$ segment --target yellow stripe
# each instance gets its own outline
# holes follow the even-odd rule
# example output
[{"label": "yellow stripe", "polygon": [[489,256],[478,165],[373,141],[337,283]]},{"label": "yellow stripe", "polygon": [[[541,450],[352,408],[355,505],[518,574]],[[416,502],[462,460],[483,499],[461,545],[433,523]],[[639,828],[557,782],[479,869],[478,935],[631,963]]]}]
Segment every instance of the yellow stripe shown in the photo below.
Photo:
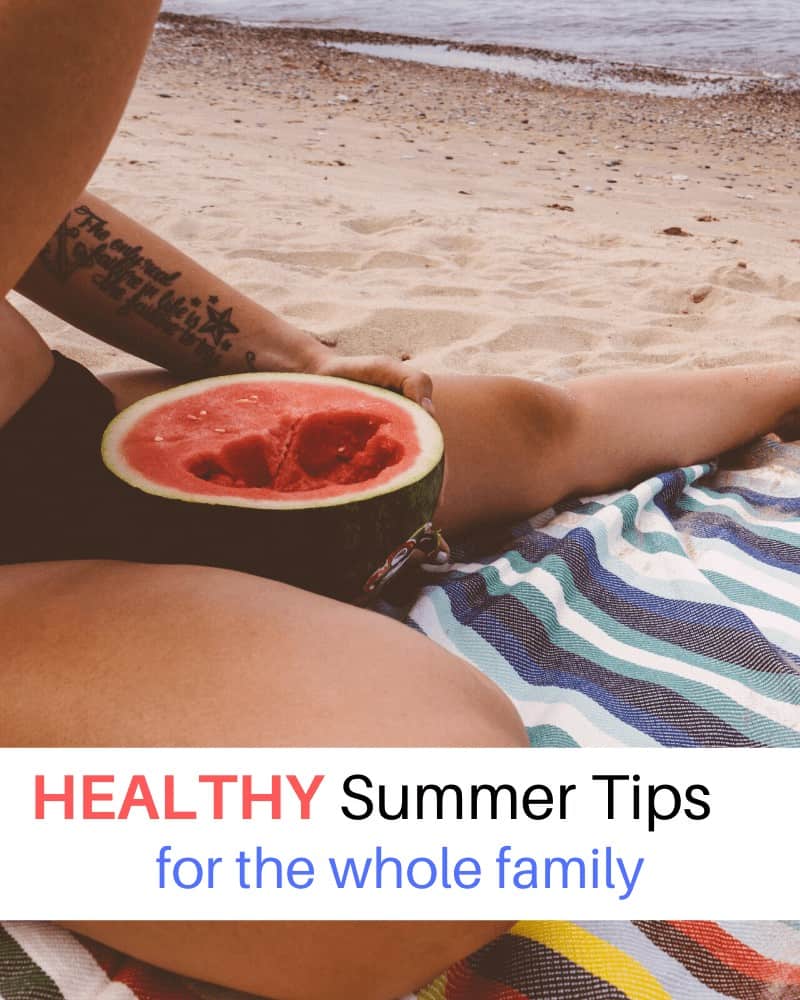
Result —
[{"label": "yellow stripe", "polygon": [[418,1000],[444,1000],[447,980],[447,973],[443,973],[426,986],[416,992],[414,995]]},{"label": "yellow stripe", "polygon": [[517,923],[510,933],[536,941],[557,952],[596,977],[607,982],[628,996],[632,1000],[671,1000],[670,996],[648,970],[624,952],[575,924],[564,921],[529,921]]}]

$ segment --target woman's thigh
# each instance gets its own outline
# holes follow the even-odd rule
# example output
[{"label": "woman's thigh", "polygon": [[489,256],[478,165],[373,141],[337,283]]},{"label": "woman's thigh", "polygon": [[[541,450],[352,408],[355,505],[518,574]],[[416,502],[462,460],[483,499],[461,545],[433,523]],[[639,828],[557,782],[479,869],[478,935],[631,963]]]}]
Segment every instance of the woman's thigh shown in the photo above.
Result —
[{"label": "woman's thigh", "polygon": [[0,632],[4,637],[4,696],[0,704],[0,732],[4,746],[294,746],[486,746],[524,743],[523,730],[513,706],[497,687],[474,668],[408,628],[373,613],[249,575],[201,567],[87,561],[15,565],[0,568]]},{"label": "woman's thigh", "polygon": [[[524,746],[526,734],[512,705],[498,689],[473,668],[407,628],[379,616],[265,580],[222,570],[100,562],[13,565],[0,569],[0,632],[4,637],[4,697],[0,706],[0,739],[7,746]],[[504,930],[503,923],[336,923],[84,923],[74,927],[125,952],[180,973],[277,998],[393,997],[407,991]]]},{"label": "woman's thigh", "polygon": [[496,938],[512,925],[508,922],[428,922],[424,921],[380,922],[301,922],[281,923],[202,922],[187,924],[161,922],[139,923],[130,922],[67,924],[73,929],[141,959],[182,974],[277,1000],[395,1000],[426,984],[452,964]]}]

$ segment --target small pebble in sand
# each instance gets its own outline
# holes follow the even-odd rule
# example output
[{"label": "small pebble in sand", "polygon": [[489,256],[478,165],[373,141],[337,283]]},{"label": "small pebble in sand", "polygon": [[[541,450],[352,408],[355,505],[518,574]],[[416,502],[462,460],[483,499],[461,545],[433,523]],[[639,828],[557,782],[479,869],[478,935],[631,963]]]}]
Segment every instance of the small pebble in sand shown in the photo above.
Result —
[{"label": "small pebble in sand", "polygon": [[746,261],[741,260],[737,262],[737,267],[742,269],[746,269],[748,265]]},{"label": "small pebble in sand", "polygon": [[679,226],[672,226],[664,229],[662,233],[666,235],[673,236],[687,237],[693,235],[686,231]]},{"label": "small pebble in sand", "polygon": [[574,208],[571,206],[558,203],[551,203],[546,206],[547,208],[570,212],[574,212]]}]

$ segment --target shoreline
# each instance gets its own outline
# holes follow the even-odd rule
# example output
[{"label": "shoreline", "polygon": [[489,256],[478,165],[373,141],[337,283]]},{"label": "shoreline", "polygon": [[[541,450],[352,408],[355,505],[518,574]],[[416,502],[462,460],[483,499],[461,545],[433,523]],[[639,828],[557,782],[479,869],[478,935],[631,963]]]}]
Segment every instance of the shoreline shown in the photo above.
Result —
[{"label": "shoreline", "polygon": [[[669,98],[564,87],[522,77],[370,57],[317,44],[307,30],[257,29],[204,18],[172,17],[156,34],[122,124],[91,185],[94,193],[137,218],[244,293],[347,354],[391,354],[436,372],[512,374],[556,381],[593,372],[653,365],[690,367],[795,358],[800,317],[800,227],[796,222],[800,186],[800,97],[766,90],[711,98]],[[22,308],[50,343],[98,371],[141,364],[26,306]]]},{"label": "shoreline", "polygon": [[[289,101],[355,105],[364,116],[380,109],[379,94],[392,101],[384,109],[399,121],[436,116],[437,106],[446,109],[451,122],[455,117],[482,127],[513,129],[514,124],[528,125],[549,105],[557,118],[566,117],[568,108],[624,135],[633,124],[655,142],[674,129],[673,144],[685,141],[687,128],[695,139],[716,148],[722,137],[751,137],[762,144],[785,143],[788,155],[800,139],[800,91],[786,91],[768,82],[755,83],[751,88],[712,96],[668,97],[645,93],[620,93],[582,86],[569,86],[514,75],[368,56],[320,44],[320,38],[409,38],[339,30],[245,26],[235,22],[197,15],[162,14],[144,71],[165,69],[189,77],[194,68],[226,81],[224,85],[260,90]],[[341,100],[344,87],[367,80],[367,88],[356,87],[352,102]],[[427,96],[435,92],[440,100],[433,104]],[[464,107],[460,116],[455,103]]]},{"label": "shoreline", "polygon": [[[350,28],[326,28],[303,25],[264,24],[231,18],[161,12],[158,25],[193,30],[233,27],[250,32],[268,43],[278,40],[308,42],[328,46],[368,46],[377,48],[414,50],[424,47],[456,55],[450,69],[471,68],[457,64],[457,53],[486,57],[485,71],[522,75],[514,70],[493,70],[491,60],[517,61],[522,68],[526,60],[533,69],[536,64],[570,67],[581,71],[581,78],[596,77],[587,89],[608,90],[632,88],[643,94],[663,92],[663,96],[692,97],[713,96],[715,92],[728,93],[759,91],[800,94],[800,75],[752,73],[730,69],[702,69],[633,62],[601,57],[592,57],[535,46],[472,42],[425,35],[411,35]],[[586,85],[580,79],[573,84],[565,73],[563,82],[556,81],[554,85],[580,89]],[[393,55],[376,53],[375,57],[391,59]],[[545,74],[541,82],[551,82]]]}]

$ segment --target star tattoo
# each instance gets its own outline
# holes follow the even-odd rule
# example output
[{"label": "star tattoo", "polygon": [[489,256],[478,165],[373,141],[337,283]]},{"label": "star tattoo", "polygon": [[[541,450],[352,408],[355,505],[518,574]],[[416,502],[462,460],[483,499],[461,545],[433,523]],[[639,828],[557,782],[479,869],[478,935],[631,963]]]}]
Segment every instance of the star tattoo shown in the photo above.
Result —
[{"label": "star tattoo", "polygon": [[217,347],[227,334],[233,334],[239,332],[238,328],[231,321],[232,307],[222,310],[218,310],[209,305],[206,306],[208,316],[207,321],[199,328],[198,333],[209,333]]}]

